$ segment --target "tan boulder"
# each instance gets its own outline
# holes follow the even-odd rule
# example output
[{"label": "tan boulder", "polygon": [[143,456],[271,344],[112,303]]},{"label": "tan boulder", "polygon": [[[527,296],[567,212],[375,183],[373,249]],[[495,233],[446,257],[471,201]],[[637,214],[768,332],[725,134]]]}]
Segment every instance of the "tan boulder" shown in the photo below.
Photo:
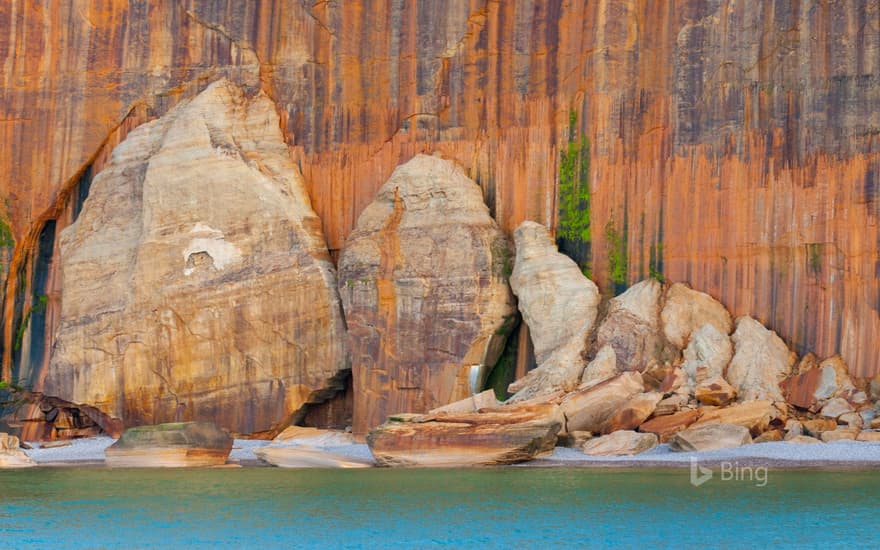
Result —
[{"label": "tan boulder", "polygon": [[602,425],[599,431],[603,434],[607,434],[623,430],[632,430],[638,427],[648,419],[654,411],[659,401],[662,399],[663,395],[657,392],[649,392],[633,396],[628,402],[614,412]]},{"label": "tan boulder", "polygon": [[823,443],[819,439],[810,436],[804,435],[798,435],[790,438],[786,438],[785,441],[787,443],[800,444],[804,444]]},{"label": "tan boulder", "polygon": [[621,430],[588,441],[580,448],[584,453],[593,456],[618,456],[639,454],[654,448],[658,445],[658,437],[652,433],[642,433],[626,430]]},{"label": "tan boulder", "polygon": [[880,443],[880,431],[868,430],[862,430],[857,436],[855,440],[865,442],[875,442]]},{"label": "tan boulder", "polygon": [[28,456],[20,447],[20,442],[18,437],[0,432],[0,469],[24,468],[29,467],[36,466],[35,461]]},{"label": "tan boulder", "polygon": [[737,319],[736,330],[732,337],[735,348],[735,353],[725,373],[725,377],[737,390],[739,401],[765,400],[784,401],[778,384],[789,374],[795,357],[776,333],[767,329],[757,321],[747,316]]},{"label": "tan boulder", "polygon": [[693,387],[708,379],[715,379],[722,376],[733,355],[733,345],[727,333],[722,333],[713,324],[705,324],[693,333],[687,346],[684,350],[682,368],[688,377],[688,384]]},{"label": "tan boulder", "polygon": [[581,387],[589,387],[617,375],[616,356],[612,346],[606,345],[601,348],[597,353],[595,357],[586,367],[581,378]]},{"label": "tan boulder", "polygon": [[635,396],[643,393],[643,382],[641,376],[638,372],[626,372],[589,388],[577,391],[566,396],[560,403],[560,408],[566,419],[566,431],[590,431],[599,434],[607,421],[630,401]]},{"label": "tan boulder", "polygon": [[598,330],[597,345],[601,347],[609,344],[615,351],[618,372],[636,370],[641,371],[653,361],[664,359],[665,341],[660,326],[660,301],[662,294],[662,285],[653,278],[638,283],[610,301],[608,312]]},{"label": "tan boulder", "polygon": [[513,401],[523,400],[561,388],[572,390],[581,379],[586,363],[584,359],[589,339],[594,329],[600,298],[599,288],[583,274],[575,262],[559,252],[551,234],[545,226],[526,220],[515,230],[516,258],[510,284],[518,299],[518,306],[529,331],[534,350],[537,367],[508,387],[515,395]]},{"label": "tan boulder", "polygon": [[725,336],[731,333],[732,327],[732,322],[730,314],[724,306],[708,294],[694,290],[682,283],[675,283],[666,292],[665,303],[661,313],[664,334],[667,340],[679,349],[685,349],[689,344],[692,334],[708,324],[713,327],[715,331]]},{"label": "tan boulder", "polygon": [[720,376],[714,378],[698,385],[695,390],[695,398],[701,403],[706,405],[721,406],[725,406],[736,398],[736,390]]},{"label": "tan boulder", "polygon": [[470,396],[471,367],[476,366],[474,381],[480,387],[485,374],[497,361],[515,319],[514,301],[506,280],[513,254],[508,241],[491,216],[479,186],[455,163],[435,156],[418,155],[398,167],[358,218],[356,226],[347,239],[339,261],[339,289],[347,322],[354,391],[354,432],[359,435],[384,422],[389,414],[401,411],[420,413]]},{"label": "tan boulder", "polygon": [[774,429],[763,433],[756,438],[755,438],[753,442],[756,443],[775,442],[782,441],[784,437],[783,431],[779,429]]},{"label": "tan boulder", "polygon": [[745,427],[753,434],[757,435],[767,430],[772,422],[777,420],[781,423],[784,419],[782,413],[769,401],[751,401],[724,408],[704,409],[700,418],[696,425],[715,423],[733,424]]},{"label": "tan boulder", "polygon": [[854,412],[842,414],[838,419],[838,422],[846,425],[861,428],[864,426],[864,420],[862,414]]},{"label": "tan boulder", "polygon": [[824,443],[842,440],[855,440],[861,432],[860,428],[856,427],[839,426],[836,429],[822,432],[820,438]]},{"label": "tan boulder", "polygon": [[834,419],[826,418],[815,418],[817,419],[807,420],[802,422],[804,434],[815,437],[819,437],[823,432],[837,429],[837,423]]},{"label": "tan boulder", "polygon": [[834,398],[827,401],[820,411],[820,416],[836,419],[845,414],[853,412],[853,408],[844,398]]},{"label": "tan boulder", "polygon": [[679,452],[700,451],[706,451],[738,447],[744,445],[753,443],[748,428],[734,424],[718,423],[700,423],[673,435],[669,441],[670,450]]},{"label": "tan boulder", "polygon": [[681,368],[677,367],[670,370],[660,385],[658,391],[668,395],[681,389],[683,393],[690,393],[690,390],[687,385],[687,377],[684,371]]},{"label": "tan boulder", "polygon": [[665,416],[656,417],[651,419],[644,423],[639,427],[639,431],[649,433],[653,433],[657,435],[661,443],[666,443],[674,434],[687,428],[699,419],[701,413],[696,408]]},{"label": "tan boulder", "polygon": [[105,430],[112,424],[104,415],[131,425],[180,420],[210,421],[237,433],[263,433],[285,425],[309,403],[321,402],[343,388],[346,371],[345,325],[336,288],[335,271],[305,185],[283,139],[275,104],[262,92],[252,95],[222,79],[189,101],[183,101],[160,118],[132,130],[95,177],[78,220],[60,233],[62,303],[57,338],[42,391],[88,411],[93,407]]},{"label": "tan boulder", "polygon": [[563,423],[562,415],[554,404],[529,407],[499,407],[486,412],[439,416],[429,415],[412,418],[402,422],[394,420],[395,416],[369,433],[366,440],[379,466],[410,466],[443,467],[508,464],[530,460],[538,456],[552,452]]},{"label": "tan boulder", "polygon": [[804,425],[799,421],[794,419],[790,419],[785,422],[784,429],[787,437],[793,437],[799,435],[803,435],[804,431]]}]

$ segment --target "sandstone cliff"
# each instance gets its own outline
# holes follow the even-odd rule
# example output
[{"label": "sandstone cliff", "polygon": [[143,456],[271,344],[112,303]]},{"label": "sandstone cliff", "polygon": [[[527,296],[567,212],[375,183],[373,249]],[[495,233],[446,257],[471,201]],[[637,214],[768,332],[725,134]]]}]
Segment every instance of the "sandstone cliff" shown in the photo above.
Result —
[{"label": "sandstone cliff", "polygon": [[251,433],[282,427],[307,403],[325,399],[342,387],[340,381],[346,367],[345,332],[334,272],[318,221],[298,173],[283,142],[272,102],[261,92],[251,97],[223,79],[159,119],[133,130],[96,177],[79,219],[60,234],[63,303],[56,343],[48,369],[39,373],[39,388],[45,395],[92,406],[127,425],[189,420],[213,421],[234,432]]},{"label": "sandstone cliff", "polygon": [[106,163],[111,151],[135,126],[159,116],[222,77],[261,90],[275,102],[284,139],[298,163],[333,255],[337,254],[356,221],[393,169],[419,152],[437,151],[458,162],[479,185],[499,226],[508,233],[526,218],[558,228],[564,250],[573,254],[607,293],[657,272],[718,297],[735,316],[750,315],[776,331],[799,352],[814,349],[821,357],[840,353],[858,376],[878,373],[880,349],[872,343],[880,332],[880,192],[880,8],[876,2],[795,0],[638,2],[633,0],[491,2],[483,0],[296,2],[277,0],[186,0],[181,2],[20,0],[0,3],[0,140],[0,279],[5,282],[2,336],[3,379],[29,379],[47,365],[62,301],[56,234],[76,218],[93,178]]}]

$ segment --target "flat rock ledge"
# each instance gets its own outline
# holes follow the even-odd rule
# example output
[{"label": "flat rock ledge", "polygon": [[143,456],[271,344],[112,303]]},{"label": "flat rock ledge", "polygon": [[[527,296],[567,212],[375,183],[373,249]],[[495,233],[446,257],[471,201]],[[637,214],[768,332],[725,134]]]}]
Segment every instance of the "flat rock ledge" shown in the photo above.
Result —
[{"label": "flat rock ledge", "polygon": [[564,420],[556,405],[543,404],[518,407],[509,406],[483,409],[473,413],[413,415],[409,414],[395,415],[367,435],[367,442],[379,466],[452,467],[514,464],[552,453]]}]

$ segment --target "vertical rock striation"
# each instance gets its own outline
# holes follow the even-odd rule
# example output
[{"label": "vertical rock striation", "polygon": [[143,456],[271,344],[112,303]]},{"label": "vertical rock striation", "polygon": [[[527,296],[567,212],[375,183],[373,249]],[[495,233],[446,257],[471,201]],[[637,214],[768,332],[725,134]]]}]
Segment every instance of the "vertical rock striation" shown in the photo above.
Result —
[{"label": "vertical rock striation", "polygon": [[238,434],[264,432],[283,425],[307,403],[323,400],[339,388],[346,367],[344,325],[334,272],[320,226],[298,172],[283,141],[273,103],[263,92],[249,97],[241,88],[221,79],[192,100],[179,105],[162,118],[137,128],[115,149],[105,168],[96,176],[79,219],[60,234],[63,301],[55,351],[38,387],[47,395],[90,406],[128,425],[190,420],[211,421]]},{"label": "vertical rock striation", "polygon": [[389,414],[404,412],[424,412],[470,395],[469,378],[472,366],[483,366],[483,372],[495,365],[515,318],[515,309],[507,280],[513,253],[508,242],[488,211],[478,186],[454,163],[434,156],[419,155],[397,169],[361,215],[342,252],[339,263],[339,286],[348,328],[355,397],[355,433],[362,434],[384,422]]}]

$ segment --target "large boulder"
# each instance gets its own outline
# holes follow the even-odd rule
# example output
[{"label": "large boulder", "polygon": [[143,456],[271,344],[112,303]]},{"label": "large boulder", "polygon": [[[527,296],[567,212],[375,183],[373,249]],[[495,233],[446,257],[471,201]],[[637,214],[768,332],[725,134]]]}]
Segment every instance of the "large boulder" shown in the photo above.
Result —
[{"label": "large boulder", "polygon": [[643,393],[643,382],[639,372],[626,372],[610,379],[588,388],[571,393],[561,400],[560,407],[566,419],[566,431],[570,432],[579,431],[602,432],[611,418],[628,404],[634,397]]},{"label": "large boulder", "polygon": [[717,332],[725,336],[731,333],[732,327],[732,322],[730,314],[722,304],[706,293],[694,290],[682,283],[675,283],[666,292],[664,305],[661,314],[664,335],[669,342],[679,349],[684,349],[689,344],[692,334],[708,324],[714,328]]},{"label": "large boulder", "polygon": [[669,441],[669,446],[672,451],[682,452],[699,451],[707,451],[737,447],[753,443],[748,429],[740,425],[720,423],[708,423],[694,426],[679,432],[672,436]]},{"label": "large boulder", "polygon": [[703,404],[713,406],[725,406],[736,398],[736,390],[719,375],[698,385],[695,389],[694,393],[696,400]]},{"label": "large boulder", "polygon": [[419,413],[470,396],[469,377],[472,367],[486,371],[496,363],[515,318],[514,300],[506,281],[513,255],[509,243],[491,216],[479,188],[455,163],[433,156],[419,155],[397,168],[369,206],[361,214],[354,230],[348,237],[339,262],[339,287],[348,327],[354,390],[354,433],[362,434],[384,422],[390,413],[405,411]]},{"label": "large boulder", "polygon": [[262,461],[275,466],[286,468],[364,468],[374,465],[372,460],[353,457],[343,453],[340,448],[350,446],[355,442],[351,433],[335,430],[318,429],[309,427],[290,426],[278,435],[270,445],[255,450],[254,454]]},{"label": "large boulder", "polygon": [[547,404],[527,407],[506,406],[482,411],[478,413],[391,416],[387,422],[372,430],[366,438],[377,463],[382,466],[413,466],[444,467],[509,464],[526,461],[553,451],[558,434],[562,428],[563,418],[557,406]]},{"label": "large boulder", "polygon": [[6,469],[32,467],[36,465],[35,461],[28,456],[20,447],[20,442],[18,437],[0,432],[0,469]]},{"label": "large boulder", "polygon": [[252,96],[226,81],[217,81],[192,100],[181,103],[159,119],[136,128],[115,150],[105,168],[95,178],[78,220],[60,234],[63,300],[56,344],[42,389],[45,395],[92,408],[127,425],[182,420],[211,421],[237,433],[267,432],[285,425],[308,403],[322,401],[341,388],[346,366],[345,327],[337,292],[334,268],[303,182],[283,140],[274,103],[262,92]]},{"label": "large boulder", "polygon": [[515,230],[516,260],[510,284],[518,299],[518,307],[529,330],[534,349],[537,366],[524,377],[510,385],[509,390],[515,392],[514,401],[527,399],[562,388],[573,389],[580,379],[586,365],[585,358],[589,338],[594,328],[600,299],[599,288],[583,274],[575,262],[559,252],[549,231],[545,226],[526,220]]},{"label": "large boulder", "polygon": [[233,445],[233,440],[229,434],[212,423],[197,422],[171,423],[135,427],[125,431],[118,441],[105,450],[105,461],[109,467],[195,467],[216,466],[225,464]]},{"label": "large boulder", "polygon": [[688,376],[688,383],[690,387],[694,388],[699,384],[707,380],[721,377],[733,356],[733,344],[727,334],[720,331],[712,324],[707,323],[693,332],[687,346],[684,350],[682,368]]},{"label": "large boulder", "polygon": [[617,375],[617,369],[616,356],[613,349],[610,345],[606,345],[599,350],[593,360],[588,363],[581,377],[581,386],[585,387],[589,387]]},{"label": "large boulder", "polygon": [[660,327],[660,305],[662,294],[662,286],[656,279],[648,279],[634,285],[620,295],[610,301],[608,313],[598,329],[597,346],[601,347],[608,345],[614,349],[618,372],[636,370],[641,371],[653,361],[665,359],[666,342]]},{"label": "large boulder", "polygon": [[658,445],[658,437],[652,433],[642,433],[626,430],[621,430],[587,441],[582,445],[581,450],[586,454],[594,456],[615,456],[639,454],[654,448]]},{"label": "large boulder", "polygon": [[725,378],[736,388],[739,401],[761,400],[784,401],[779,383],[787,377],[795,360],[795,354],[789,350],[780,337],[774,332],[769,330],[753,318],[746,316],[737,319],[735,332],[732,337],[735,347],[735,353],[725,373]]}]

